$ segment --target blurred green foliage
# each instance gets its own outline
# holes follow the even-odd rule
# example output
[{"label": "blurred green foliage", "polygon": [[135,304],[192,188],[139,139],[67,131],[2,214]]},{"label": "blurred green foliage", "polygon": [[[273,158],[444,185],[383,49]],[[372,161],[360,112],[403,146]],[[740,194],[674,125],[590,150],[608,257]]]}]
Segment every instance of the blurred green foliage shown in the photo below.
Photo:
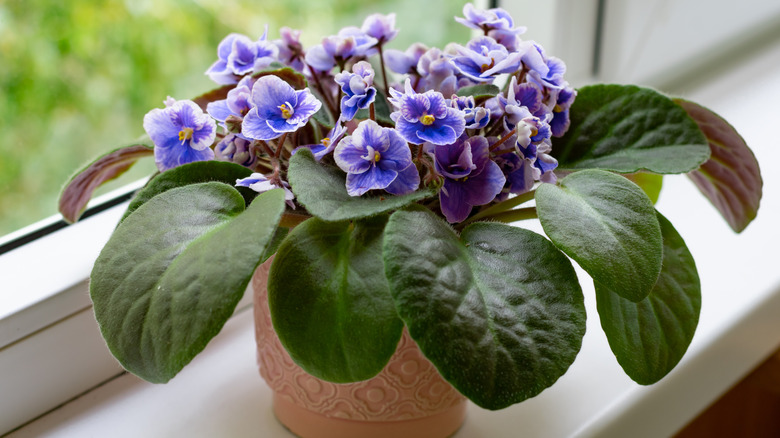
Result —
[{"label": "blurred green foliage", "polygon": [[[303,30],[302,41],[308,46],[348,25],[360,26],[369,13],[397,13],[396,25],[402,33],[389,47],[404,49],[416,41],[441,48],[448,42],[466,43],[469,31],[451,18],[461,15],[462,3],[449,0],[372,0],[290,0],[278,2],[235,0],[8,0],[0,3],[0,189],[0,236],[56,213],[56,200],[61,187],[71,174],[94,157],[143,134],[142,118],[151,108],[160,107],[167,96],[183,99],[194,97],[215,87],[203,73],[216,59],[216,46],[227,33],[238,32],[256,38],[262,34],[265,24],[269,24],[269,39],[277,39],[282,25]],[[153,160],[149,159],[139,164],[111,188],[150,173],[154,170]]]}]

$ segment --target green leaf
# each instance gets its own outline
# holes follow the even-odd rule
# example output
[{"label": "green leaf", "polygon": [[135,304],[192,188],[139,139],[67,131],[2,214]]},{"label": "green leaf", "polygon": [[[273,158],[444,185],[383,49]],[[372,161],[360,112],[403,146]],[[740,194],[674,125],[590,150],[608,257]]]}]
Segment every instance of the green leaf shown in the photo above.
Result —
[{"label": "green leaf", "polygon": [[537,212],[543,229],[555,245],[580,264],[597,283],[601,283],[621,296],[635,302],[640,301],[646,297],[655,283],[660,271],[663,252],[661,232],[652,203],[641,189],[624,177],[600,170],[586,170],[571,174],[560,181],[560,187],[550,184],[542,184],[536,191]]},{"label": "green leaf", "polygon": [[[211,160],[189,163],[163,172],[154,177],[145,187],[138,191],[130,203],[121,220],[123,221],[135,210],[155,196],[171,189],[188,185],[212,181],[225,183],[234,186],[237,179],[245,178],[251,175],[252,171],[238,164]],[[250,203],[257,193],[250,189],[238,186],[238,190],[244,198],[246,205]]]},{"label": "green leaf", "polygon": [[223,183],[211,182],[172,189],[153,198],[140,207],[117,228],[96,261],[91,275],[90,292],[99,326],[111,352],[127,370],[150,382],[159,383],[167,382],[198,354],[218,332],[232,313],[273,235],[285,205],[283,191],[278,189],[261,194],[245,211],[244,200],[234,188]]},{"label": "green leaf", "polygon": [[500,88],[495,85],[491,84],[480,84],[461,88],[457,91],[457,95],[464,97],[469,96],[473,96],[476,102],[479,102],[495,96],[500,92]]},{"label": "green leaf", "polygon": [[[395,122],[390,117],[391,109],[388,105],[388,101],[383,92],[377,89],[374,105],[375,105],[375,113],[376,121],[387,126],[395,126]],[[368,109],[361,109],[355,114],[355,119],[369,119],[370,114]]]},{"label": "green leaf", "polygon": [[663,175],[639,171],[635,173],[622,175],[639,186],[642,190],[650,199],[653,204],[657,204],[663,184]]},{"label": "green leaf", "polygon": [[381,371],[395,351],[401,335],[403,325],[396,313],[384,273],[381,248],[386,215],[365,221],[329,223],[315,218],[310,219],[293,229],[278,250],[271,268],[268,281],[269,301],[273,324],[280,340],[295,362],[310,374],[328,381],[343,383],[365,380],[373,377]]},{"label": "green leaf", "polygon": [[713,112],[695,103],[681,99],[674,100],[694,119],[709,142],[712,157],[698,169],[688,174],[690,178],[703,194],[707,197],[723,216],[734,231],[740,233],[756,217],[762,195],[763,184],[758,162],[744,140],[730,124]]},{"label": "green leaf", "polygon": [[64,187],[60,195],[58,207],[60,212],[65,220],[70,223],[76,222],[84,210],[96,189],[103,184],[118,177],[130,168],[140,158],[153,155],[153,146],[147,137],[144,141],[140,141],[127,146],[116,149],[100,157],[77,172]]},{"label": "green leaf", "polygon": [[495,223],[478,223],[467,226],[459,238],[445,222],[426,209],[417,209],[393,213],[387,227],[384,247],[385,269],[398,310],[412,337],[446,380],[467,397],[483,408],[500,409],[537,395],[564,374],[580,350],[586,318],[581,289],[570,261],[546,239],[530,231]]},{"label": "green leaf", "polygon": [[581,88],[570,110],[571,124],[565,136],[554,141],[553,152],[558,161],[560,169],[582,169],[595,168],[625,173],[632,173],[642,169],[661,174],[685,173],[697,168],[709,158],[709,147],[705,138],[695,123],[682,108],[667,97],[653,90],[633,86],[611,85],[594,85]]},{"label": "green leaf", "polygon": [[597,307],[603,329],[607,336],[610,347],[625,372],[636,382],[645,385],[656,383],[673,369],[685,353],[693,337],[698,322],[701,304],[700,283],[694,261],[683,240],[666,218],[658,214],[664,241],[663,268],[657,282],[648,297],[637,303],[626,300],[602,285],[596,284]]},{"label": "green leaf", "polygon": [[288,173],[288,180],[290,184],[298,202],[305,206],[310,213],[326,221],[340,221],[370,217],[398,209],[418,201],[435,195],[436,191],[432,189],[422,189],[406,195],[396,196],[388,194],[384,196],[369,196],[353,197],[348,194],[346,188],[346,175],[338,169],[322,165],[315,160],[310,150],[301,149],[291,157]]}]

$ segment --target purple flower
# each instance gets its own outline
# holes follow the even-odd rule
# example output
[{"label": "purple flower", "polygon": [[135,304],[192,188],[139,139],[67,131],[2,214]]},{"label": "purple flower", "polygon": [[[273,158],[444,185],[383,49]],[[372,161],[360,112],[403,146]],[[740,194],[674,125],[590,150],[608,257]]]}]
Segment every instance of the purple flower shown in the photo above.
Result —
[{"label": "purple flower", "polygon": [[420,43],[414,43],[404,52],[394,49],[389,49],[384,52],[384,59],[389,69],[400,74],[417,74],[417,66],[420,59],[428,50],[426,46]]},{"label": "purple flower", "polygon": [[570,123],[569,110],[576,97],[577,92],[567,84],[561,90],[555,90],[555,93],[550,93],[555,96],[554,98],[553,117],[550,123],[553,137],[562,137],[568,129]]},{"label": "purple flower", "polygon": [[273,41],[278,49],[278,60],[284,64],[291,67],[300,72],[304,72],[304,60],[305,54],[300,39],[301,31],[292,29],[288,27],[282,27],[280,30],[281,39]]},{"label": "purple flower", "polygon": [[505,185],[506,179],[503,173],[497,164],[490,160],[488,141],[483,137],[478,136],[464,139],[448,146],[438,146],[434,148],[435,168],[444,178],[444,184],[439,194],[441,210],[448,222],[455,223],[465,220],[469,215],[473,206],[483,205],[493,201]]},{"label": "purple flower", "polygon": [[282,133],[295,131],[306,124],[311,116],[321,108],[321,102],[312,95],[308,89],[296,90],[286,82],[274,75],[268,75],[258,78],[252,89],[251,102],[254,106],[244,118],[242,126],[242,134],[249,138],[259,140],[268,140],[278,138]]},{"label": "purple flower", "polygon": [[213,143],[216,135],[216,125],[213,119],[203,112],[201,108],[190,100],[177,101],[169,97],[166,102],[166,109],[155,108],[145,115],[143,125],[145,130],[155,145],[154,151],[155,161],[159,170],[164,171],[190,162],[210,160],[214,158],[214,153],[210,147]]},{"label": "purple flower", "polygon": [[376,90],[373,86],[374,71],[369,63],[365,61],[360,61],[354,65],[352,69],[353,73],[346,72],[341,72],[335,76],[335,81],[340,85],[344,95],[341,100],[340,106],[341,112],[341,119],[345,121],[352,120],[359,109],[366,109],[375,100]]},{"label": "purple flower", "polygon": [[259,193],[262,193],[273,189],[282,188],[285,193],[285,200],[287,205],[293,209],[297,208],[293,202],[294,196],[288,183],[280,180],[276,182],[259,173],[254,173],[246,178],[236,180],[236,186],[247,187]]},{"label": "purple flower", "polygon": [[257,158],[253,151],[250,147],[251,141],[243,138],[234,134],[229,134],[220,141],[214,148],[215,157],[217,160],[231,162],[250,168],[256,163]]},{"label": "purple flower", "polygon": [[465,97],[454,95],[453,96],[450,101],[451,106],[460,110],[463,111],[466,125],[465,126],[466,129],[480,129],[486,127],[490,120],[490,110],[481,106],[476,106],[474,96],[469,96]]},{"label": "purple flower", "polygon": [[390,41],[396,37],[399,31],[395,27],[396,14],[392,13],[385,15],[376,13],[368,16],[364,21],[361,30],[367,35],[378,40],[377,44],[382,44]]},{"label": "purple flower", "polygon": [[351,136],[346,137],[339,142],[334,151],[335,163],[347,174],[346,185],[349,196],[359,196],[372,189],[384,189],[392,194],[399,195],[413,192],[419,187],[420,179],[418,171],[412,162],[410,150],[406,142],[394,129],[380,127],[376,122],[369,120],[363,120],[358,126]]},{"label": "purple flower", "polygon": [[450,58],[437,48],[431,48],[420,57],[417,66],[417,70],[421,77],[421,81],[415,88],[419,91],[436,91],[440,92],[444,95],[449,96],[456,93],[459,87],[457,74],[458,70],[452,62]]},{"label": "purple flower", "polygon": [[507,49],[492,38],[487,36],[483,36],[471,40],[466,47],[456,46],[459,55],[452,58],[453,63],[459,70],[463,74],[475,81],[487,82],[492,81],[494,76],[499,74],[516,72],[522,64],[522,53],[516,52],[509,53]]},{"label": "purple flower", "polygon": [[531,41],[522,43],[526,47],[523,51],[522,59],[523,63],[529,69],[528,76],[529,81],[536,83],[540,88],[562,89],[566,81],[562,78],[566,71],[566,67],[563,61],[554,57],[546,57],[543,47]]},{"label": "purple flower", "polygon": [[499,8],[493,8],[485,10],[476,9],[472,4],[467,3],[462,10],[465,18],[455,17],[456,21],[468,27],[475,29],[482,30],[486,36],[490,36],[513,52],[519,40],[519,35],[525,33],[526,27],[514,27],[514,22],[512,18],[506,10]]},{"label": "purple flower", "polygon": [[293,151],[294,154],[300,147],[304,147],[308,148],[313,152],[314,157],[318,162],[323,157],[333,151],[340,139],[346,132],[346,128],[340,124],[336,124],[321,141],[319,144],[301,146]]},{"label": "purple flower", "polygon": [[278,54],[278,48],[272,43],[266,40],[267,32],[267,26],[266,31],[258,41],[253,41],[245,35],[231,33],[221,41],[218,47],[218,59],[205,73],[218,84],[233,84],[238,82],[237,76],[242,76],[266,67],[275,60]]},{"label": "purple flower", "polygon": [[240,129],[240,125],[243,118],[251,109],[253,105],[251,99],[251,89],[256,79],[246,75],[237,85],[237,86],[229,91],[226,99],[208,103],[207,108],[207,112],[215,119],[220,122],[220,126],[224,128],[226,132],[232,132],[231,126],[226,123],[229,117],[233,116],[233,123],[231,125],[236,126]]},{"label": "purple flower", "polygon": [[396,124],[396,128],[406,141],[415,144],[420,144],[426,141],[438,145],[445,145],[454,143],[463,132],[465,128],[465,119],[462,111],[448,106],[442,94],[438,92],[430,91],[421,94],[415,93],[408,78],[405,84],[405,93],[401,93],[393,89],[389,90],[392,96],[389,100],[398,110],[391,114],[391,118]]},{"label": "purple flower", "polygon": [[377,39],[367,35],[361,29],[354,27],[348,27],[340,30],[336,36],[330,36],[322,39],[322,43],[309,49],[304,57],[307,64],[320,71],[329,71],[340,61],[345,61],[354,56],[362,56],[371,55],[370,51],[377,43]]}]

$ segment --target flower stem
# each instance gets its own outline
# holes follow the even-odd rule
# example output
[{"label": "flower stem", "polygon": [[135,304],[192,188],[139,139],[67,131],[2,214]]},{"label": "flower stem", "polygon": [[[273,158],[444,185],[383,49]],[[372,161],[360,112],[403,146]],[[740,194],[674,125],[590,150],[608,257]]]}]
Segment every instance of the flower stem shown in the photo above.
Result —
[{"label": "flower stem", "polygon": [[[490,147],[490,151],[492,151],[496,149],[502,145],[510,139],[516,132],[516,128],[513,129],[513,130],[508,133],[502,138],[500,140]],[[499,155],[501,154],[497,154],[495,155]]]},{"label": "flower stem", "polygon": [[280,158],[283,147],[284,149],[284,144],[286,140],[288,133],[284,132],[281,136],[279,140],[277,141],[277,145],[275,153],[274,158],[278,160]]},{"label": "flower stem", "polygon": [[334,120],[338,120],[338,115],[333,105],[324,89],[322,85],[319,77],[316,71],[307,62],[306,65],[309,69],[317,87],[317,88],[325,101],[325,103]]},{"label": "flower stem", "polygon": [[494,219],[496,215],[502,214],[513,208],[531,200],[534,199],[535,193],[534,191],[529,191],[493,205],[481,211],[463,222],[464,225],[484,218]]},{"label": "flower stem", "polygon": [[510,223],[519,221],[523,220],[534,219],[538,218],[537,212],[535,207],[520,208],[522,209],[512,210],[506,211],[493,216],[490,219],[494,221],[505,223]]},{"label": "flower stem", "polygon": [[382,70],[382,74],[384,87],[385,98],[388,99],[390,96],[385,64],[383,53],[382,44],[377,44],[380,61],[380,65]]},{"label": "flower stem", "polygon": [[376,121],[375,111],[375,107],[374,102],[372,102],[369,107],[369,112],[370,120],[375,121]]}]

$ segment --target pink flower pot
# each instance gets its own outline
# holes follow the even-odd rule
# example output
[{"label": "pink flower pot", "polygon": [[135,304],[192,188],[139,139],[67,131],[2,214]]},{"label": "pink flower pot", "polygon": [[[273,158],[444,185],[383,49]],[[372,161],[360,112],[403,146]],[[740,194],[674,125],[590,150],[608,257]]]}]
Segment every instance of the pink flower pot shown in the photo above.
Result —
[{"label": "pink flower pot", "polygon": [[465,419],[466,399],[441,377],[435,368],[422,354],[416,344],[408,335],[405,328],[396,352],[382,372],[370,380],[348,384],[336,384],[315,378],[296,365],[282,346],[273,329],[268,306],[266,285],[271,259],[258,268],[252,280],[258,354],[260,373],[273,391],[274,412],[278,420],[296,435],[306,438],[445,438],[455,433]]}]

